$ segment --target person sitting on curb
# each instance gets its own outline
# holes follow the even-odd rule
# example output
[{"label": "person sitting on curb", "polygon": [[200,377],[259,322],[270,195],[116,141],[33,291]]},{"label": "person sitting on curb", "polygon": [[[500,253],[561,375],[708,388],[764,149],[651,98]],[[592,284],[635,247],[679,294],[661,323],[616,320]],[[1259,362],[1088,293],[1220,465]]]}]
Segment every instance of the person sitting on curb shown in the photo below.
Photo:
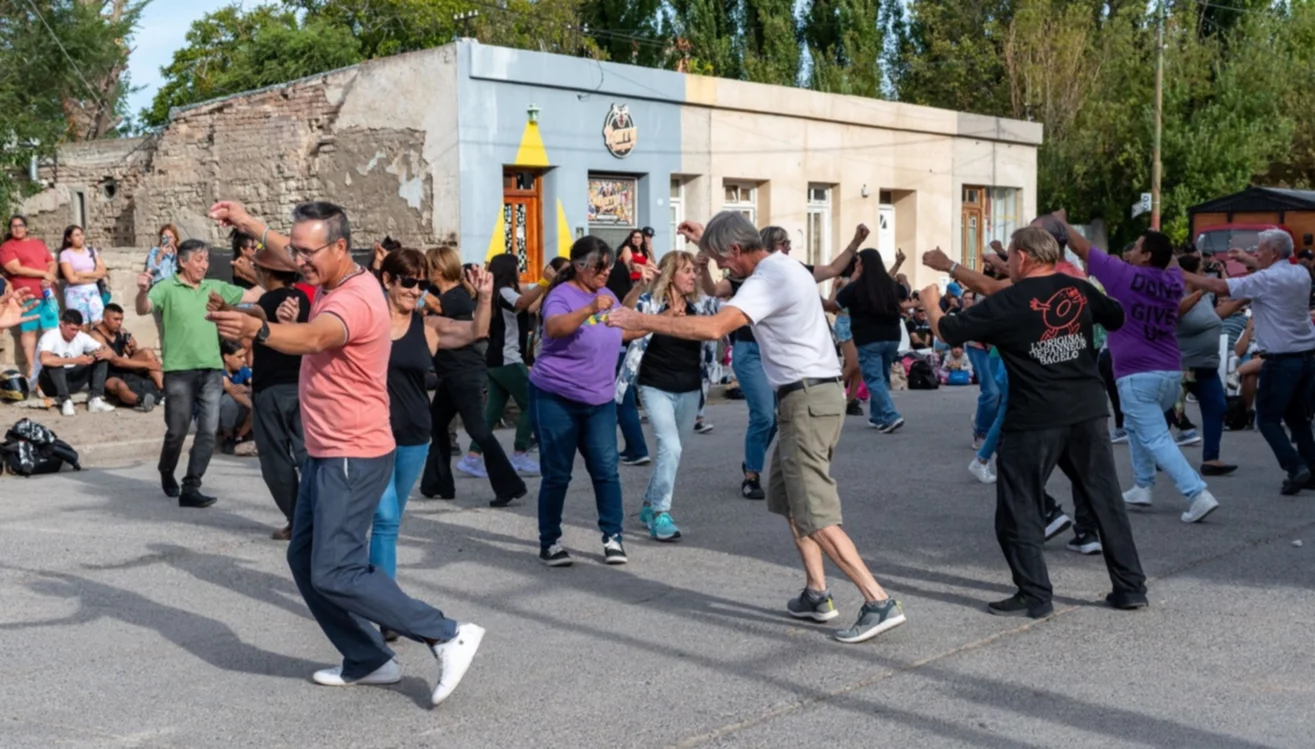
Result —
[{"label": "person sitting on curb", "polygon": [[247,349],[239,342],[225,339],[220,342],[221,353],[224,366],[219,424],[217,439],[223,453],[229,455],[241,454],[247,456],[254,454],[251,449],[255,445],[249,442],[252,428],[251,370],[247,364]]},{"label": "person sitting on curb", "polygon": [[123,405],[144,412],[149,412],[163,401],[163,375],[161,362],[152,350],[139,348],[132,334],[123,329],[124,310],[119,304],[112,303],[105,305],[102,321],[91,328],[90,336],[99,343],[105,345],[111,352],[105,389]]},{"label": "person sitting on curb", "polygon": [[103,398],[108,370],[110,351],[81,330],[83,315],[76,310],[67,310],[61,316],[58,328],[45,333],[38,342],[39,360],[42,368],[39,377],[39,387],[46,396],[56,398],[63,416],[72,418],[75,408],[70,398],[71,393],[89,389],[88,412],[99,413],[114,411],[114,407],[105,402]]}]

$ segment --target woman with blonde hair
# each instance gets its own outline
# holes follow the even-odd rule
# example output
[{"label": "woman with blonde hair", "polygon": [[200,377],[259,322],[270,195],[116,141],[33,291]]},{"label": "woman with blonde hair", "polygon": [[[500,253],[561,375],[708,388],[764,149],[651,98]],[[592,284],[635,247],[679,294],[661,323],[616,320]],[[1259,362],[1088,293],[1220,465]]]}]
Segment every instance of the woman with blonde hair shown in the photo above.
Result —
[{"label": "woman with blonde hair", "polygon": [[[495,496],[489,503],[494,507],[504,507],[527,493],[527,488],[484,418],[483,396],[487,371],[484,343],[476,342],[460,348],[441,350],[433,357],[434,370],[438,380],[431,407],[432,423],[432,439],[421,482],[421,493],[428,498],[455,499],[455,485],[451,467],[452,447],[449,426],[459,413],[466,431],[483,452],[483,460],[466,455],[456,468],[469,475],[490,480]],[[427,251],[430,278],[442,316],[459,321],[472,320],[476,305],[473,290],[465,279],[460,254],[456,247],[444,246]]]},{"label": "woman with blonde hair", "polygon": [[[615,400],[620,404],[629,388],[637,387],[657,441],[656,461],[644,498],[640,519],[655,540],[669,542],[680,538],[680,532],[670,515],[674,485],[684,441],[692,433],[700,404],[710,384],[712,368],[716,355],[716,341],[699,342],[656,334],[649,334],[630,342],[616,386]],[[648,290],[639,296],[635,308],[639,313],[668,316],[713,315],[720,309],[720,302],[714,297],[702,296],[698,290],[699,273],[708,258],[681,251],[673,251],[664,255],[658,267],[659,273]]]}]

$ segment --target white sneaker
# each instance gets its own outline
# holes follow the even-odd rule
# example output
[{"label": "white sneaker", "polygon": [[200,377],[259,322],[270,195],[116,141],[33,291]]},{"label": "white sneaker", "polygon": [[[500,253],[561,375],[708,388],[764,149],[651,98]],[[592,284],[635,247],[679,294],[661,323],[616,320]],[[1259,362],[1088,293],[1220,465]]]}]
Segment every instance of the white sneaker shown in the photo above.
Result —
[{"label": "white sneaker", "polygon": [[983,484],[994,484],[997,480],[997,476],[992,470],[989,462],[983,463],[975,458],[970,463],[968,467],[969,472]]},{"label": "white sneaker", "polygon": [[439,670],[439,678],[432,694],[432,705],[438,706],[449,697],[456,688],[469,668],[485,634],[486,629],[471,623],[458,625],[455,638],[432,647],[432,651],[438,662]]},{"label": "white sneaker", "polygon": [[1123,499],[1126,504],[1139,507],[1151,507],[1153,498],[1151,487],[1145,487],[1135,486],[1123,493]]},{"label": "white sneaker", "polygon": [[61,414],[65,417],[71,417],[75,416],[74,406],[71,400],[65,400],[60,407]]},{"label": "white sneaker", "polygon": [[540,467],[538,461],[528,454],[514,453],[509,460],[514,469],[522,476],[540,476]]},{"label": "white sneaker", "polygon": [[342,667],[338,666],[317,671],[312,677],[314,682],[321,685],[338,687],[358,685],[389,685],[399,683],[403,674],[400,664],[395,660],[390,660],[375,671],[355,681],[344,680],[341,675]]},{"label": "white sneaker", "polygon": [[89,399],[87,409],[89,413],[106,413],[116,411],[115,407],[105,402],[102,398],[97,397]]},{"label": "white sneaker", "polygon": [[1188,510],[1181,515],[1182,522],[1187,523],[1193,523],[1198,522],[1203,519],[1219,506],[1218,502],[1208,490],[1202,490],[1191,502]]}]

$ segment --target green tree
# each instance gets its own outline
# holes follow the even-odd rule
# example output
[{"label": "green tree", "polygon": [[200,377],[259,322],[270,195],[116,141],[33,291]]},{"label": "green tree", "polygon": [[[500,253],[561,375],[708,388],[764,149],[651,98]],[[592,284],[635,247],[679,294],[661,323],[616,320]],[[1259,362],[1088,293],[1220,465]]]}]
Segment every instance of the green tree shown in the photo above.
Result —
[{"label": "green tree", "polygon": [[897,25],[898,36],[889,46],[900,58],[890,67],[893,87],[898,99],[912,103],[990,114],[1001,114],[1008,110],[1002,54],[1003,33],[1013,18],[1014,0],[910,0],[907,21]]},{"label": "green tree", "polygon": [[659,38],[661,0],[585,0],[579,9],[580,23],[590,34],[598,48],[612,61],[654,67],[662,62],[665,52],[663,43]]},{"label": "green tree", "polygon": [[462,27],[455,17],[466,10],[477,10],[480,14],[499,13],[484,6],[472,6],[459,0],[283,0],[284,7],[304,11],[305,18],[312,18],[328,27],[347,29],[356,40],[358,53],[362,59],[370,59],[439,46],[453,41]]},{"label": "green tree", "polygon": [[580,0],[503,0],[504,11],[481,11],[476,21],[477,38],[483,43],[520,49],[527,49],[558,54],[599,58],[607,55],[580,24]]},{"label": "green tree", "polygon": [[148,110],[143,111],[141,118],[146,125],[159,126],[165,124],[172,108],[292,80],[361,61],[360,44],[349,28],[339,23],[313,17],[302,23],[295,12],[262,5],[246,12],[237,6],[230,6],[207,15],[193,24],[186,37],[187,46],[175,52],[171,63],[162,70],[165,79]]},{"label": "green tree", "polygon": [[69,0],[0,0],[0,213],[8,212],[21,197],[37,187],[23,178],[32,157],[49,158],[61,142],[113,135],[121,121],[126,83],[122,78],[128,50],[127,44],[138,21],[142,3]]},{"label": "green tree", "polygon": [[673,58],[668,65],[684,72],[738,79],[742,77],[744,66],[742,43],[742,12],[739,0],[671,0],[671,11],[664,26],[665,35],[673,38]]},{"label": "green tree", "polygon": [[857,95],[879,98],[883,92],[882,60],[885,40],[880,20],[881,0],[813,0],[804,16],[800,34],[808,47],[812,63],[809,86],[819,91]]},{"label": "green tree", "polygon": [[802,55],[799,37],[800,29],[792,0],[744,0],[744,48],[743,52],[745,77],[749,80],[764,83],[791,86],[799,85]]}]

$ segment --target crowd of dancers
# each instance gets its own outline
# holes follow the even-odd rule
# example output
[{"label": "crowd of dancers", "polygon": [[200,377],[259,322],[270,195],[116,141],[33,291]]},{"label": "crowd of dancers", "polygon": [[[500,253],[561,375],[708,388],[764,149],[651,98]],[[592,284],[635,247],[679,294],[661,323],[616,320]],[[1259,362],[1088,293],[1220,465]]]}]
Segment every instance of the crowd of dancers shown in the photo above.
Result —
[{"label": "crowd of dancers", "polygon": [[[485,631],[406,595],[395,582],[397,533],[410,492],[425,473],[425,495],[452,498],[449,446],[436,438],[456,412],[484,425],[475,437],[501,507],[528,492],[520,474],[538,470],[539,559],[552,568],[575,561],[562,541],[562,512],[578,451],[596,495],[602,562],[626,564],[617,407],[638,392],[657,439],[657,453],[639,519],[652,539],[679,540],[672,499],[683,443],[692,434],[715,368],[716,341],[733,336],[735,371],[749,403],[741,493],[784,518],[804,568],[804,588],[783,607],[790,616],[824,622],[839,616],[822,563],[829,558],[865,598],[853,624],[831,635],[846,644],[868,640],[906,622],[901,606],[876,580],[843,527],[840,492],[829,470],[847,412],[847,381],[816,284],[837,276],[848,280],[835,302],[845,310],[862,380],[872,394],[871,427],[888,434],[904,423],[888,393],[900,315],[911,300],[858,229],[847,251],[828,266],[808,267],[788,257],[788,236],[729,211],[678,230],[697,252],[669,251],[624,300],[606,287],[617,255],[601,238],[584,236],[535,283],[522,288],[511,256],[461,274],[460,261],[398,247],[382,255],[375,275],[352,260],[350,223],[342,208],[325,202],[298,205],[286,237],[230,201],[210,210],[218,222],[261,240],[253,265],[276,283],[256,305],[237,292],[210,294],[204,316],[222,338],[253,343],[257,356],[297,365],[289,390],[256,401],[257,421],[284,422],[293,390],[302,441],[280,438],[260,447],[278,455],[264,477],[289,519],[287,561],[309,609],[344,660],[313,675],[323,685],[395,684],[402,671],[388,642],[400,637],[426,643],[439,663],[433,705],[449,697],[472,663]],[[1159,233],[1149,231],[1117,257],[1091,246],[1060,212],[1017,231],[985,272],[966,268],[934,249],[921,261],[979,296],[973,305],[943,308],[937,283],[918,292],[935,337],[947,345],[969,347],[983,383],[971,472],[996,488],[995,530],[1017,592],[986,607],[993,615],[1043,617],[1054,610],[1043,544],[1074,523],[1074,551],[1103,554],[1113,588],[1106,601],[1118,610],[1147,607],[1146,587],[1127,509],[1151,507],[1157,470],[1164,472],[1184,499],[1183,522],[1196,524],[1220,507],[1202,475],[1224,475],[1234,468],[1219,461],[1223,389],[1205,345],[1213,332],[1217,357],[1219,306],[1250,304],[1261,364],[1255,421],[1284,470],[1283,494],[1311,488],[1315,451],[1311,422],[1315,335],[1309,312],[1310,274],[1289,261],[1293,241],[1284,231],[1264,232],[1247,276],[1224,279],[1202,275]],[[1168,424],[1185,382],[1201,404],[1206,458],[1197,472],[1175,444]],[[1108,356],[1133,465],[1132,486],[1121,491],[1111,443],[1103,357]],[[526,416],[511,459],[485,429],[511,397]],[[1072,483],[1075,524],[1044,489],[1056,466]],[[432,403],[427,397],[426,372],[445,351],[450,368]],[[488,371],[491,411],[476,419],[481,383],[462,371]],[[0,325],[14,325],[25,300],[20,293],[0,305]],[[431,272],[446,263],[449,288],[429,299]],[[479,340],[488,340],[482,366],[464,367]],[[313,302],[290,284],[296,278],[316,288]],[[526,453],[531,438],[538,442],[539,464],[530,467]],[[445,316],[421,316],[428,303],[442,305]],[[149,282],[137,306],[151,312]],[[1067,248],[1086,268],[1065,261]]]}]

